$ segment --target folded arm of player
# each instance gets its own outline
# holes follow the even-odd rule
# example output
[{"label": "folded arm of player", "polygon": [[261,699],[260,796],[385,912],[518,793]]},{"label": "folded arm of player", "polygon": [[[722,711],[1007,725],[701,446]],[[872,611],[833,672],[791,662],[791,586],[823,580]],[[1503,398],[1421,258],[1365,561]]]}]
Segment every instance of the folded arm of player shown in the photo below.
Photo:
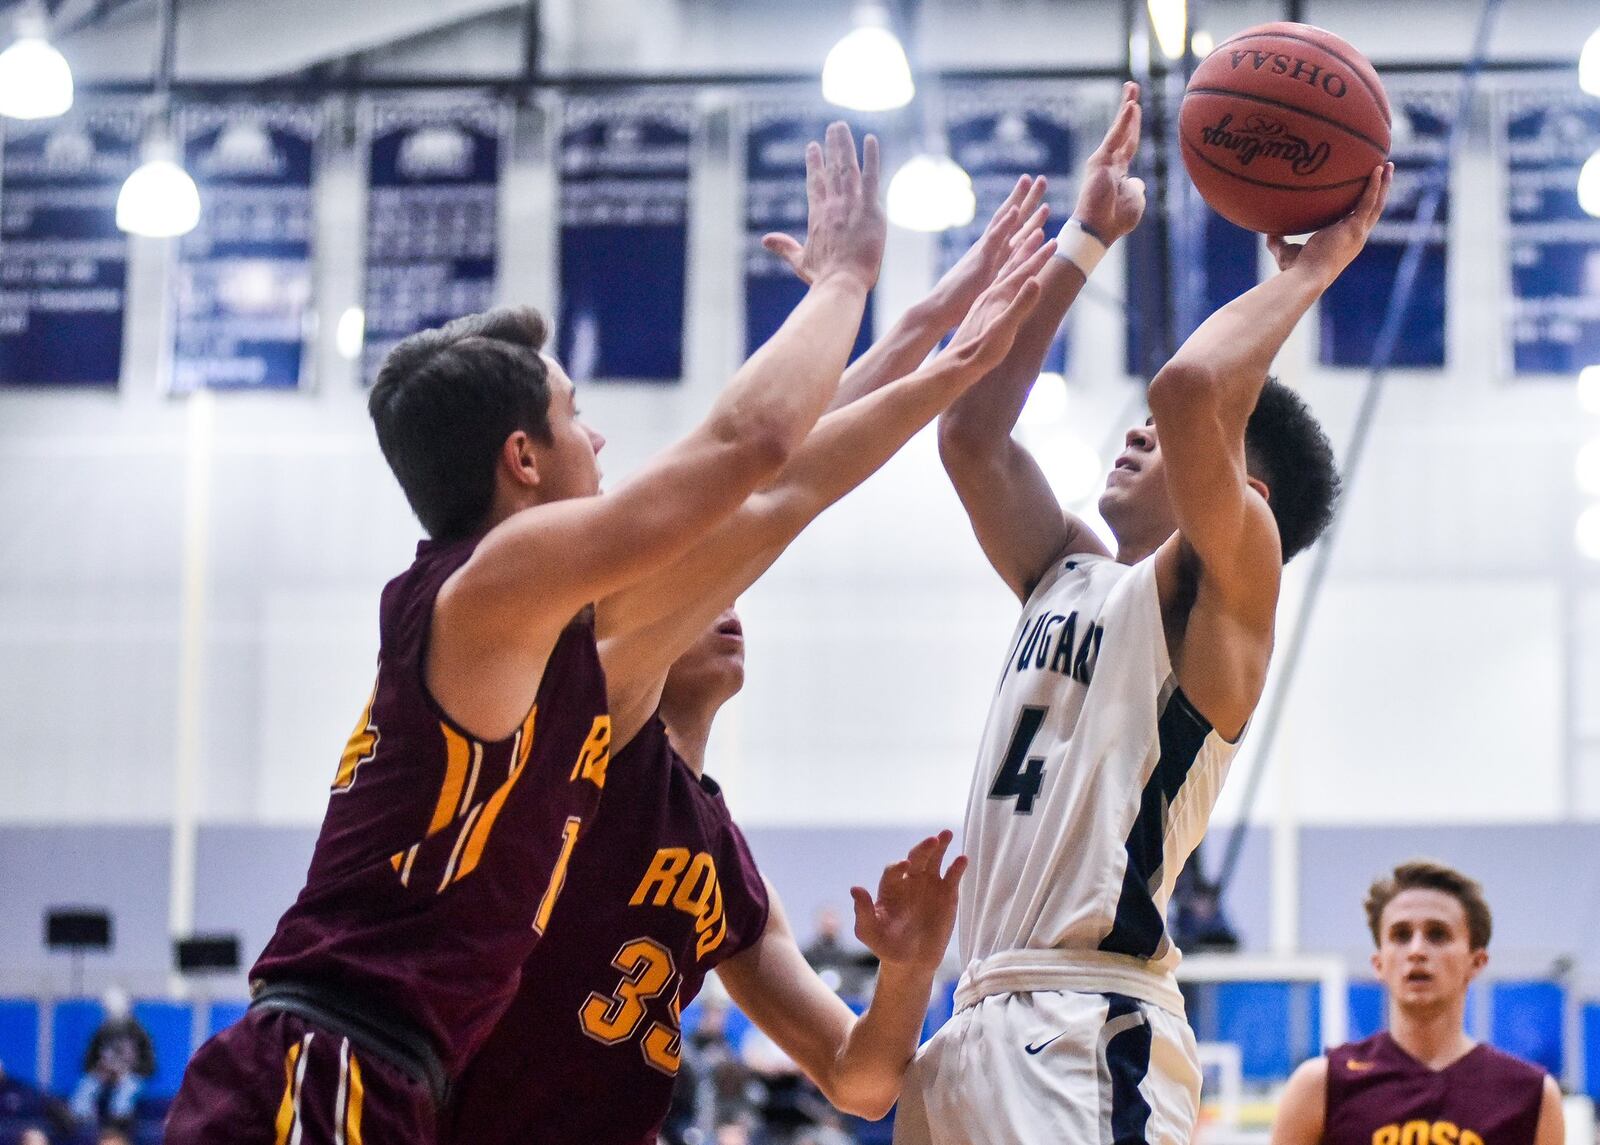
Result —
[{"label": "folded arm of player", "polygon": [[[1086,525],[1059,505],[1037,461],[1011,434],[1062,320],[1086,282],[1084,271],[1066,258],[1054,259],[1041,277],[1041,302],[1019,331],[1009,354],[980,385],[973,387],[940,418],[939,452],[986,556],[1006,584],[1024,601],[1052,561],[1069,551],[1105,553],[1103,545]],[[1141,116],[1136,83],[1123,86],[1123,101],[1102,143],[1089,159],[1073,218],[1108,246],[1131,231],[1143,215],[1144,184],[1127,173],[1139,143]]]},{"label": "folded arm of player", "polygon": [[679,654],[746,588],[758,578],[814,518],[873,473],[1004,354],[1016,329],[1039,299],[1036,278],[1054,251],[1036,227],[1015,246],[997,281],[978,298],[946,348],[921,368],[824,417],[773,486],[754,495],[698,548],[629,592],[652,597],[639,608],[656,610],[662,618],[642,628],[620,631],[607,613],[613,602],[604,599],[596,608],[602,623],[600,649],[606,672],[615,743],[624,743],[653,712],[666,671]]},{"label": "folded arm of player", "polygon": [[966,857],[957,857],[942,875],[943,859],[952,836],[947,830],[916,845],[905,859],[886,868],[875,898],[862,887],[853,887],[857,936],[881,961],[870,1007],[858,1018],[806,963],[774,893],[767,930],[754,946],[726,962],[717,971],[735,1004],[789,1056],[838,1109],[873,1120],[883,1117],[897,1100],[907,1065],[915,1054],[935,975],[953,931],[960,878],[966,867]]},{"label": "folded arm of player", "polygon": [[1180,654],[1174,655],[1179,681],[1198,709],[1226,736],[1243,729],[1264,685],[1282,568],[1282,552],[1265,485],[1248,476],[1244,433],[1275,357],[1297,323],[1362,248],[1381,213],[1392,177],[1392,165],[1375,169],[1360,203],[1348,217],[1316,233],[1302,248],[1270,240],[1283,271],[1218,310],[1195,331],[1151,383],[1148,393],[1178,532],[1158,556],[1158,583],[1165,586],[1164,599],[1193,591]]},{"label": "folded arm of player", "polygon": [[536,680],[561,629],[581,608],[680,557],[741,504],[751,491],[775,476],[799,447],[836,390],[881,260],[887,224],[878,203],[879,162],[876,138],[865,138],[864,165],[858,168],[853,138],[844,123],[829,127],[825,151],[813,143],[806,152],[809,223],[806,257],[812,288],[776,334],[740,369],[699,427],[609,493],[542,504],[515,514],[495,527],[439,593],[430,645],[429,683],[445,709],[479,735],[509,734],[526,714],[528,679]]}]

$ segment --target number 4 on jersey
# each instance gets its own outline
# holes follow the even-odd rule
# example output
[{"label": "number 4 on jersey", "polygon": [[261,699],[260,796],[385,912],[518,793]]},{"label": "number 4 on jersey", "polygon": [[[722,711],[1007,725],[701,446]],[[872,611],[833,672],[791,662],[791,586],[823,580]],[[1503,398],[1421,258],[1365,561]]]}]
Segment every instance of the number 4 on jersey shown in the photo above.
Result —
[{"label": "number 4 on jersey", "polygon": [[1032,814],[1034,803],[1044,781],[1044,758],[1040,756],[1029,757],[1028,753],[1034,738],[1048,713],[1048,707],[1023,706],[999,771],[988,794],[991,799],[1017,799],[1014,814]]}]

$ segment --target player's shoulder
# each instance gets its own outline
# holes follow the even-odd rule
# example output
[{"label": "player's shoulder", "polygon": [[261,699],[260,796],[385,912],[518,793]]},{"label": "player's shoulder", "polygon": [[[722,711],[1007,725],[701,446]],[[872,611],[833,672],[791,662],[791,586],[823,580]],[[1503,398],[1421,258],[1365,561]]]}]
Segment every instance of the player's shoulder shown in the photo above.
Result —
[{"label": "player's shoulder", "polygon": [[1542,1086],[1549,1075],[1545,1069],[1538,1065],[1487,1043],[1479,1043],[1474,1052],[1481,1070],[1507,1082]]},{"label": "player's shoulder", "polygon": [[1394,1056],[1392,1043],[1386,1033],[1380,1032],[1363,1039],[1354,1040],[1329,1048],[1323,1057],[1329,1068],[1337,1074],[1360,1074],[1368,1072],[1381,1062],[1387,1062]]}]

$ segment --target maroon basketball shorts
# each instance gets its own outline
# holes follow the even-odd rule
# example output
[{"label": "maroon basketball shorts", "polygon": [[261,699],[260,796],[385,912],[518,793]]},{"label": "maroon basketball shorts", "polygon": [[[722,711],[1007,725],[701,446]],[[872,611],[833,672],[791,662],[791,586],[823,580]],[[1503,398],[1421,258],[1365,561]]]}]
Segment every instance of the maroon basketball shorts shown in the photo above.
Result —
[{"label": "maroon basketball shorts", "polygon": [[429,1087],[342,1037],[322,1030],[291,1013],[253,1008],[239,1022],[205,1043],[190,1062],[165,1124],[164,1145],[389,1145],[393,1143],[427,1143],[436,1140],[437,1111]]}]

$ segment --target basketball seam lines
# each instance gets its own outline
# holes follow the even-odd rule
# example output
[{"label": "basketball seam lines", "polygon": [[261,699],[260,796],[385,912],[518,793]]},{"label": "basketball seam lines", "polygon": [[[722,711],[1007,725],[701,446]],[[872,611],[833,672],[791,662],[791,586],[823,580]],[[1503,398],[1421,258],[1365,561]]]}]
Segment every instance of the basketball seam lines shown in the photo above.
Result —
[{"label": "basketball seam lines", "polygon": [[1315,41],[1292,33],[1276,32],[1256,32],[1226,41],[1215,50],[1220,50],[1228,45],[1242,41],[1259,38],[1279,38],[1305,44],[1315,48],[1338,60],[1345,65],[1384,111],[1386,122],[1393,125],[1386,93],[1380,88],[1375,89],[1355,64],[1337,51]]},{"label": "basketball seam lines", "polygon": [[1334,119],[1299,107],[1295,105],[1265,97],[1229,89],[1204,87],[1191,89],[1185,94],[1199,94],[1224,96],[1267,105],[1296,113],[1336,128],[1368,144],[1386,157],[1387,149],[1368,136],[1354,130]]},{"label": "basketball seam lines", "polygon": [[1335,183],[1310,186],[1298,186],[1273,183],[1252,178],[1238,173],[1213,161],[1185,138],[1181,143],[1200,160],[1217,171],[1244,182],[1270,189],[1300,192],[1317,192],[1331,190],[1366,182],[1371,175],[1365,175]]}]

